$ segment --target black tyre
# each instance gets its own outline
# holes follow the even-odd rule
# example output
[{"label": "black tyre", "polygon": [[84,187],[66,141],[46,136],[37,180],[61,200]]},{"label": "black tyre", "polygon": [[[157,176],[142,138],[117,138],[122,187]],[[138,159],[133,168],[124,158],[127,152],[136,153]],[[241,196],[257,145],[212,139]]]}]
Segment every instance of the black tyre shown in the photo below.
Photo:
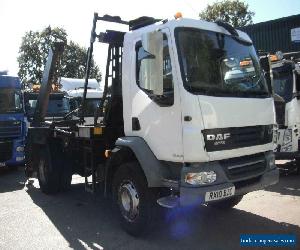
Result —
[{"label": "black tyre", "polygon": [[54,159],[53,154],[50,153],[49,147],[46,146],[40,150],[40,154],[38,166],[38,179],[40,187],[42,191],[43,192],[47,194],[53,194],[57,193],[60,189],[60,174],[57,164],[56,166],[53,160]]},{"label": "black tyre", "polygon": [[148,188],[146,179],[138,163],[136,162],[129,162],[121,165],[117,170],[114,176],[113,183],[113,196],[120,219],[121,225],[125,231],[134,236],[138,236],[144,233],[151,227],[153,214],[155,206],[155,197],[151,189]]},{"label": "black tyre", "polygon": [[61,191],[66,191],[70,189],[71,188],[72,176],[72,161],[70,161],[70,157],[68,156],[62,160],[61,164],[61,168],[60,185]]},{"label": "black tyre", "polygon": [[31,138],[28,136],[27,136],[25,144],[25,170],[24,168],[26,177],[32,177],[34,172],[38,169],[39,159],[38,155],[39,155],[40,146],[32,143]]},{"label": "black tyre", "polygon": [[296,170],[296,174],[299,175],[300,175],[300,165],[298,165]]},{"label": "black tyre", "polygon": [[244,195],[239,195],[241,196],[234,196],[230,198],[224,200],[218,201],[216,201],[209,203],[210,206],[222,209],[229,209],[234,207],[235,206],[242,200],[243,196]]},{"label": "black tyre", "polygon": [[71,185],[72,174],[72,170],[70,164],[64,160],[62,149],[57,145],[53,145],[49,144],[51,145],[43,147],[40,151],[40,157],[38,165],[38,178],[41,190],[47,194],[54,194],[60,191],[64,191],[69,189]]}]

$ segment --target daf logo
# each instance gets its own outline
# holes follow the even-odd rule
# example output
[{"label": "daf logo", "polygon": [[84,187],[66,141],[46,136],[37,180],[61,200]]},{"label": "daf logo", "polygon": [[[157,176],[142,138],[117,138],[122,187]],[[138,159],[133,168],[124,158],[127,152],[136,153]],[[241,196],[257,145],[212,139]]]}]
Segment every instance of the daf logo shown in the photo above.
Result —
[{"label": "daf logo", "polygon": [[230,138],[230,133],[226,133],[222,134],[211,134],[207,135],[207,140],[210,141],[219,141],[228,140],[226,139]]}]

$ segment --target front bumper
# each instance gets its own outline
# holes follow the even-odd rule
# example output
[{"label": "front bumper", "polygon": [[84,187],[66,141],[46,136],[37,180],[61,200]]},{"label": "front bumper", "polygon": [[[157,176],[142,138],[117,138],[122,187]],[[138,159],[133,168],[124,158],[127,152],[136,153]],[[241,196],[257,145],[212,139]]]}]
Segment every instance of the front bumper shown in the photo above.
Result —
[{"label": "front bumper", "polygon": [[[0,167],[6,167],[15,166],[19,166],[24,164],[25,154],[24,156],[24,151],[20,152],[17,152],[16,149],[18,147],[24,147],[24,140],[22,139],[13,139],[15,140],[11,140],[12,146],[10,150],[11,152],[9,153],[10,155],[9,159],[7,159],[4,161],[0,161]],[[9,152],[4,152],[7,153]]]},{"label": "front bumper", "polygon": [[[220,162],[216,162],[206,163],[202,167],[200,163],[198,167],[183,167],[181,175],[180,196],[180,205],[183,206],[192,205],[196,205],[205,203],[205,196],[206,192],[209,192],[223,189],[235,186],[235,195],[242,195],[254,191],[262,189],[266,187],[277,183],[279,179],[279,172],[277,168],[273,168],[271,169],[268,165],[268,158],[273,156],[273,152],[269,152],[265,154],[265,162],[266,166],[263,172],[250,173],[246,176],[236,178],[228,177],[228,173]],[[217,182],[204,186],[193,186],[188,184],[184,182],[184,177],[186,173],[191,172],[200,171],[215,171],[217,174]]]}]

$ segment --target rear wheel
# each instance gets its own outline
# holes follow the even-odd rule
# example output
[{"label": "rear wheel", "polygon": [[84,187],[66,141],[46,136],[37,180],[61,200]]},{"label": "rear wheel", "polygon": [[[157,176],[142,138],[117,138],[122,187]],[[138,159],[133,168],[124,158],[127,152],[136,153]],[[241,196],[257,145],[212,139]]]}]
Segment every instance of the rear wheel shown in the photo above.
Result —
[{"label": "rear wheel", "polygon": [[41,189],[44,193],[49,194],[54,194],[60,191],[64,191],[69,189],[71,185],[72,173],[72,169],[70,165],[67,160],[65,160],[62,149],[59,145],[51,145],[46,146],[40,150],[40,157],[38,165],[38,178]]},{"label": "rear wheel", "polygon": [[210,206],[222,209],[226,209],[233,208],[235,206],[242,200],[243,196],[244,195],[239,195],[241,196],[235,196],[224,200],[218,201],[213,202],[209,203]]},{"label": "rear wheel", "polygon": [[66,158],[61,158],[63,159],[61,164],[61,168],[60,185],[61,191],[66,191],[70,189],[71,188],[72,176],[72,164],[71,166],[72,161],[70,161],[70,157],[68,155],[64,157]]},{"label": "rear wheel", "polygon": [[121,165],[116,172],[114,177],[113,184],[113,193],[114,201],[116,205],[119,215],[121,224],[125,231],[134,236],[138,236],[140,235],[149,229],[153,215],[153,211],[155,206],[155,197],[151,189],[148,188],[146,179],[138,163],[136,162],[129,162]]},{"label": "rear wheel", "polygon": [[40,157],[38,165],[38,178],[40,187],[43,192],[47,194],[53,194],[58,192],[60,188],[60,183],[58,167],[54,165],[51,156],[50,151],[48,147],[44,147],[44,148],[40,150]]}]

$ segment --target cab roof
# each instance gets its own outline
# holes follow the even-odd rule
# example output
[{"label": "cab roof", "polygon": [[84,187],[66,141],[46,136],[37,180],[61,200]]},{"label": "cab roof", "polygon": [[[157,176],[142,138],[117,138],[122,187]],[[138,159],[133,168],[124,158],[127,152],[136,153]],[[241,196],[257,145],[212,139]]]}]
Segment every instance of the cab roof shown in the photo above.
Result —
[{"label": "cab roof", "polygon": [[19,77],[7,75],[0,75],[0,87],[5,88],[15,88],[20,89],[21,87],[21,82],[19,78]]},{"label": "cab roof", "polygon": [[[203,20],[199,20],[187,18],[178,18],[180,19],[176,19],[165,21],[162,24],[161,22],[148,25],[129,32],[125,34],[125,38],[127,36],[139,36],[144,33],[162,29],[167,28],[171,30],[173,30],[176,28],[182,27],[189,28],[196,28],[202,30],[212,31],[225,34],[228,35],[232,35],[228,30],[214,22],[208,22]],[[250,43],[252,43],[252,42],[250,38],[246,33],[239,30],[236,30],[237,33],[239,37],[246,41]]]}]

